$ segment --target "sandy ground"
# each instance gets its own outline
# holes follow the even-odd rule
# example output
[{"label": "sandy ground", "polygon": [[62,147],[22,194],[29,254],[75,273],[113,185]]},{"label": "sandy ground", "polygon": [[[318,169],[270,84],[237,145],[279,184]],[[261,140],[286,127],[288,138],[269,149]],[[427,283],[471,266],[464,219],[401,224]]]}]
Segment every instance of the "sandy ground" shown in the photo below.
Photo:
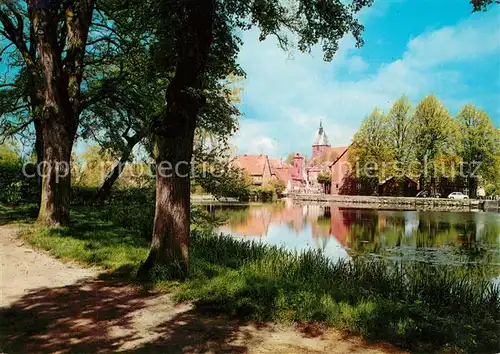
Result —
[{"label": "sandy ground", "polygon": [[358,338],[347,338],[332,330],[324,330],[313,325],[298,327],[273,324],[259,325],[252,323],[245,323],[201,312],[189,304],[175,304],[169,294],[148,292],[125,283],[102,279],[97,269],[83,269],[76,265],[62,263],[25,245],[17,236],[18,230],[10,226],[0,226],[0,353],[25,352],[54,352],[101,353],[121,351],[133,352],[190,353],[403,353],[387,345],[368,345]]}]

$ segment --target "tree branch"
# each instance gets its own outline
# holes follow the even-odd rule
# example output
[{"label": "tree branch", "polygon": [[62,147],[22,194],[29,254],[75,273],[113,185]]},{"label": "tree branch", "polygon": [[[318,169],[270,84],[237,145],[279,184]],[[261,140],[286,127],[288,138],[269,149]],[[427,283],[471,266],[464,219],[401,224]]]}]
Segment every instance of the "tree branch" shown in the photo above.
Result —
[{"label": "tree branch", "polygon": [[10,137],[24,130],[32,123],[33,123],[33,119],[30,119],[30,120],[24,123],[10,131],[7,127],[4,128],[0,134],[0,143],[4,144],[6,140]]},{"label": "tree branch", "polygon": [[0,52],[0,60],[1,62],[4,52],[8,50],[8,48],[9,48],[13,45],[15,44],[12,42],[11,41],[8,45],[3,48]]},{"label": "tree branch", "polygon": [[13,22],[10,16],[4,11],[0,10],[0,21],[4,29],[0,33],[15,45],[21,54],[25,62],[29,65],[34,65],[34,58],[30,54],[27,47],[26,42],[24,38],[24,24],[22,16],[9,0],[6,4],[9,10],[13,13],[16,19],[17,27]]}]

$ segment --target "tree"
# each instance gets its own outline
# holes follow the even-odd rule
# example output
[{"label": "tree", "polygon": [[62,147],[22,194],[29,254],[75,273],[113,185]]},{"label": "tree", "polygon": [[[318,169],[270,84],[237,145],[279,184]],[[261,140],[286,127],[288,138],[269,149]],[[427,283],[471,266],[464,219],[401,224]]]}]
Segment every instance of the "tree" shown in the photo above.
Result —
[{"label": "tree", "polygon": [[317,182],[322,185],[323,185],[324,193],[326,194],[330,194],[331,186],[331,181],[332,177],[330,172],[326,171],[322,171],[318,174],[317,178]]},{"label": "tree", "polygon": [[[35,141],[35,149],[39,163],[44,157],[42,124],[48,121],[42,117],[45,98],[44,74],[41,55],[37,51],[37,42],[46,37],[45,41],[58,40],[57,46],[52,45],[56,76],[51,89],[58,98],[56,111],[66,117],[66,121],[60,120],[58,124],[67,130],[59,129],[59,135],[68,135],[57,148],[69,151],[76,136],[93,140],[95,131],[88,128],[99,126],[109,128],[108,136],[121,136],[126,130],[132,135],[113,145],[125,148],[124,154],[129,154],[132,148],[126,144],[137,137],[135,129],[120,122],[124,113],[137,115],[140,110],[144,115],[147,111],[142,103],[155,97],[148,94],[152,76],[138,84],[138,78],[152,72],[141,70],[153,65],[146,50],[148,43],[143,37],[132,31],[125,36],[117,31],[117,23],[121,21],[119,3],[113,0],[102,0],[97,7],[94,0],[38,1],[29,6],[23,1],[17,6],[11,5],[14,1],[10,0],[0,7],[0,35],[6,39],[8,44],[2,51],[8,54],[8,64],[13,70],[6,77],[6,84],[1,84],[0,97],[0,139],[14,135]],[[65,203],[69,184],[64,172],[56,185],[47,184],[48,188],[54,188],[53,193],[45,193],[56,201],[61,200]],[[44,26],[49,26],[53,33],[45,33],[35,37],[35,15],[44,11],[54,15],[50,23],[40,22]],[[67,219],[67,207],[62,207],[63,212],[62,223]],[[51,219],[42,207],[41,212]],[[163,102],[163,98],[158,94],[158,100]],[[58,165],[65,165],[68,161],[63,161]],[[49,146],[50,151],[58,150]],[[52,165],[45,161],[44,166]]]},{"label": "tree", "polygon": [[486,11],[490,5],[495,4],[500,4],[500,0],[470,0],[470,2],[473,6],[473,12],[482,11]]},{"label": "tree", "polygon": [[[141,144],[154,156],[153,139],[149,129],[161,119],[165,101],[164,89],[172,79],[173,67],[167,63],[162,62],[164,57],[170,58],[172,48],[158,39],[165,37],[170,38],[170,23],[164,23],[163,19],[151,23],[151,12],[142,10],[142,4],[130,2],[125,7],[121,1],[108,0],[105,9],[116,22],[117,41],[136,44],[133,51],[121,52],[117,59],[121,63],[120,68],[126,74],[127,80],[121,82],[119,86],[120,97],[113,96],[102,102],[93,111],[89,120],[94,126],[88,125],[93,135],[103,147],[114,152],[119,161],[106,178],[98,194],[98,200],[103,201],[109,197],[113,185],[127,161],[134,146]],[[221,70],[221,75],[213,78],[208,75],[204,91],[205,103],[197,116],[197,129],[195,134],[198,138],[207,136],[227,144],[227,137],[237,129],[237,119],[240,114],[234,103],[239,100],[239,90],[237,83],[241,78],[236,70],[229,68],[212,70],[213,74]],[[212,155],[198,149],[196,158],[198,162],[203,158],[211,159]],[[159,8],[155,1],[150,4]],[[95,86],[99,86],[98,80]],[[130,21],[131,16],[134,20]]]},{"label": "tree", "polygon": [[369,183],[374,183],[373,188],[377,183],[373,182],[374,178],[377,181],[382,180],[392,173],[391,166],[388,164],[393,161],[393,152],[391,148],[391,139],[387,117],[383,113],[382,111],[376,108],[373,112],[364,119],[358,132],[354,135],[352,144],[350,157],[352,165],[356,166],[357,175],[360,180],[373,181]]},{"label": "tree", "polygon": [[274,189],[277,198],[282,198],[285,192],[287,186],[286,185],[285,181],[284,181],[280,179],[273,179],[275,180],[271,180],[269,183]]},{"label": "tree", "polygon": [[[173,50],[168,57],[163,57],[163,66],[170,66],[174,74],[166,89],[166,105],[162,117],[154,125],[152,133],[157,168],[156,209],[151,248],[148,258],[141,268],[139,276],[150,277],[157,267],[168,267],[168,277],[183,278],[186,274],[189,256],[189,177],[189,169],[185,162],[191,160],[198,113],[204,106],[207,100],[205,93],[210,78],[220,79],[237,70],[236,57],[240,43],[239,33],[256,25],[261,29],[261,40],[270,35],[276,35],[284,48],[290,45],[284,32],[288,31],[297,36],[298,50],[307,51],[316,43],[321,43],[327,60],[332,58],[338,47],[338,41],[349,32],[356,38],[358,45],[362,44],[361,37],[362,27],[354,17],[364,6],[372,4],[370,0],[356,0],[348,6],[338,0],[322,1],[299,0],[288,2],[261,0],[227,1],[215,0],[206,1],[184,0],[175,2],[167,1],[154,3],[160,5],[158,15],[163,25],[156,29],[159,48],[170,46]],[[161,166],[167,161],[179,169],[173,174],[165,174]]]},{"label": "tree", "polygon": [[416,141],[415,148],[416,158],[419,164],[420,174],[420,189],[423,189],[426,181],[427,174],[431,172],[431,177],[430,181],[432,189],[435,189],[436,181],[435,175],[436,167],[436,159],[439,155],[447,152],[452,148],[454,123],[446,109],[436,97],[435,95],[427,95],[417,106],[414,115],[416,134]]},{"label": "tree", "polygon": [[[94,0],[50,1],[29,2],[26,7],[10,0],[6,0],[0,7],[0,22],[2,26],[1,34],[15,46],[25,64],[32,113],[39,140],[43,141],[43,163],[42,192],[39,219],[41,223],[51,226],[67,222],[69,217],[70,167],[71,152],[78,124],[82,101],[81,86],[83,78],[85,49],[94,9]],[[29,35],[25,36],[25,18],[29,18]]]},{"label": "tree", "polygon": [[491,176],[500,173],[495,168],[496,156],[500,155],[497,144],[496,137],[498,133],[495,129],[492,121],[489,117],[486,112],[478,109],[471,104],[466,104],[457,115],[457,120],[460,128],[461,148],[461,155],[463,166],[463,171],[467,177],[469,196],[473,198],[476,196],[477,182],[479,175]]},{"label": "tree", "polygon": [[415,132],[415,127],[410,103],[407,97],[403,95],[393,105],[387,116],[387,121],[389,132],[389,141],[391,145],[392,153],[395,161],[398,165],[398,168],[402,168],[407,173],[411,172],[409,168],[414,156]]},{"label": "tree", "polygon": [[44,94],[44,103],[41,115],[42,126],[44,166],[42,181],[42,191],[41,202],[38,220],[45,225],[52,226],[66,223],[69,219],[70,177],[70,161],[72,148],[78,125],[82,101],[81,92],[81,86],[83,75],[85,49],[94,8],[94,0],[81,0],[62,3],[56,1],[52,2],[53,6],[34,6],[29,9],[31,13],[39,57],[43,80]]}]

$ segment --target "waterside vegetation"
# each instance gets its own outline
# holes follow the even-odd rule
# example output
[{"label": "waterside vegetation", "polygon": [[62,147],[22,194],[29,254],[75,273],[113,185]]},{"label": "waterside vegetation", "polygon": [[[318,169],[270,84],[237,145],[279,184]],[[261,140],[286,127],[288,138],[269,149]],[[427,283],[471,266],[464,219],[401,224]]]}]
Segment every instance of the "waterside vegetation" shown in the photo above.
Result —
[{"label": "waterside vegetation", "polygon": [[[384,340],[406,349],[428,352],[496,352],[500,338],[500,289],[495,286],[474,267],[456,269],[423,263],[390,263],[386,261],[374,261],[361,257],[349,262],[332,263],[319,252],[312,251],[298,254],[252,242],[241,242],[228,236],[214,234],[213,228],[219,221],[209,217],[203,209],[194,206],[192,216],[191,258],[186,281],[181,283],[162,280],[170,277],[168,267],[156,268],[153,272],[153,287],[173,291],[178,301],[192,301],[197,306],[220,313],[256,321],[315,322],[333,326],[348,333],[361,335],[368,340]],[[124,210],[121,203],[111,203],[98,209],[78,205],[72,214],[73,221],[68,227],[48,228],[33,226],[24,230],[23,237],[33,246],[46,250],[52,255],[63,260],[75,260],[83,264],[103,267],[112,275],[134,280],[137,271],[147,255],[154,212],[136,203]],[[14,218],[13,208],[2,207],[1,212],[4,220],[8,214]]]}]

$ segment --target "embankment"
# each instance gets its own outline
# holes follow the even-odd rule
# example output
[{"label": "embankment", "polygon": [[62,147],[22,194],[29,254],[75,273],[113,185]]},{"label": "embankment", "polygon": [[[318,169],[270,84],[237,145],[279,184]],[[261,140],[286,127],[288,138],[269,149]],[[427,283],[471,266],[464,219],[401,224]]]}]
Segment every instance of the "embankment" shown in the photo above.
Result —
[{"label": "embankment", "polygon": [[386,209],[409,210],[437,210],[441,211],[458,210],[464,211],[477,210],[483,210],[484,206],[484,201],[471,199],[463,200],[457,200],[442,198],[423,198],[401,197],[386,197],[364,196],[331,195],[321,194],[292,194],[288,196],[295,202],[304,202],[333,203],[338,206],[345,207]]}]

